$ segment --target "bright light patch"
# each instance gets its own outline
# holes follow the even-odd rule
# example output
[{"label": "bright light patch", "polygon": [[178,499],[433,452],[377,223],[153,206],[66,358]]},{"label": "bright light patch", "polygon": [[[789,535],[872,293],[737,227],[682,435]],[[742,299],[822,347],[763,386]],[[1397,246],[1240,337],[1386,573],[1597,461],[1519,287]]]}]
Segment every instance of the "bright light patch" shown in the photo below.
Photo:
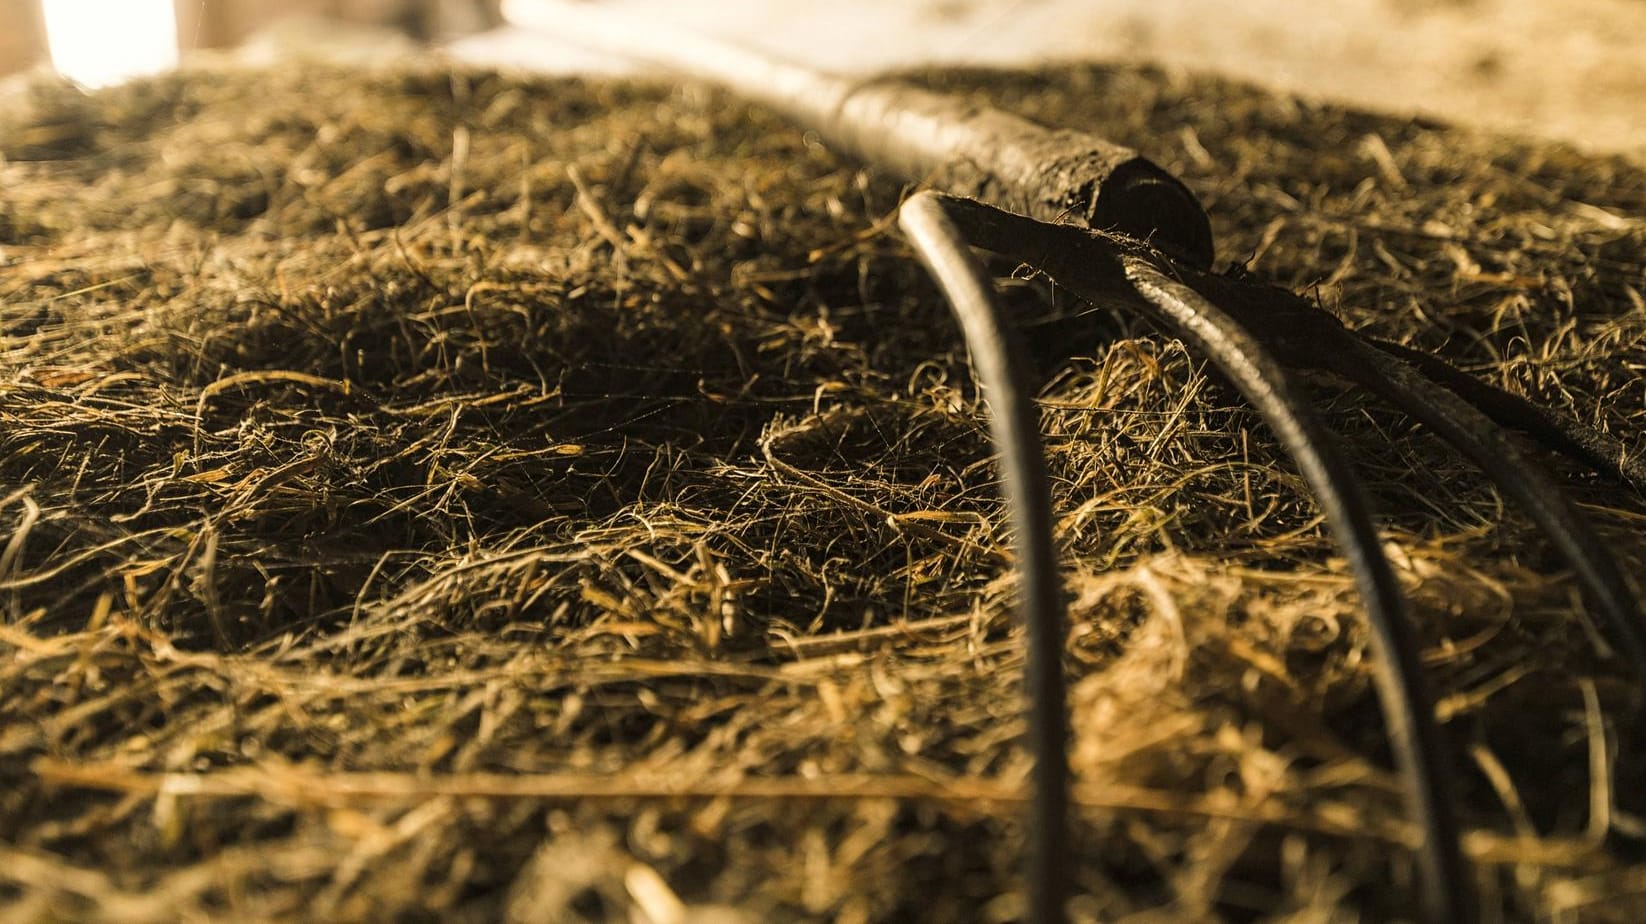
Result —
[{"label": "bright light patch", "polygon": [[107,86],[140,75],[169,70],[177,65],[179,55],[174,0],[43,0],[49,46],[54,66],[61,74],[87,87]]}]

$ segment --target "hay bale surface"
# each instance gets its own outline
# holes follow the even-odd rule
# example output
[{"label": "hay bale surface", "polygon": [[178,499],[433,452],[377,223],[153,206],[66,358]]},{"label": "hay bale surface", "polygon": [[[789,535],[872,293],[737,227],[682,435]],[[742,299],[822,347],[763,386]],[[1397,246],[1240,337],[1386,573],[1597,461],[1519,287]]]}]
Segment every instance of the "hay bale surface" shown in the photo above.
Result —
[{"label": "hay bale surface", "polygon": [[[832,155],[802,131],[717,93],[640,84],[530,81],[471,71],[344,72],[312,69],[189,73],[86,96],[41,84],[0,113],[0,530],[0,895],[11,920],[686,920],[1005,920],[1017,912],[1023,787],[1021,648],[985,422],[958,332],[891,225],[901,186]],[[1071,594],[1082,920],[1333,920],[1400,912],[1412,833],[1394,793],[1353,585],[1297,473],[1261,422],[1179,345],[1127,320],[1097,315],[1000,262],[1046,380],[1042,405]],[[1310,293],[1353,326],[1446,355],[1478,375],[1632,440],[1646,418],[1646,172],[1630,162],[1311,104],[1210,78],[1073,65],[1039,72],[917,75],[1052,124],[1095,128],[1156,156],[1207,200],[1227,259]],[[1312,391],[1367,478],[1428,647],[1486,899],[1510,920],[1637,921],[1646,911],[1633,679],[1603,655],[1561,560],[1465,461],[1367,396],[1321,380]],[[1628,490],[1556,463],[1629,572],[1646,564],[1645,504]]]}]

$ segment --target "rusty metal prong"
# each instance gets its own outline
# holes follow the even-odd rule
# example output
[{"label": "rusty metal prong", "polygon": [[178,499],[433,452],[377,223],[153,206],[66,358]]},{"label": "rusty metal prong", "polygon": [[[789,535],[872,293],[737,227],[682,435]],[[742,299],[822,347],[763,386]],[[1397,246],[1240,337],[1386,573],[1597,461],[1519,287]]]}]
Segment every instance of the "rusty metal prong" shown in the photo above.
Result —
[{"label": "rusty metal prong", "polygon": [[1347,336],[1334,349],[1333,368],[1406,411],[1471,460],[1519,505],[1570,563],[1588,601],[1610,627],[1612,639],[1639,676],[1646,676],[1646,622],[1613,557],[1592,527],[1539,463],[1520,451],[1501,426],[1468,401],[1441,386],[1392,352]]},{"label": "rusty metal prong", "polygon": [[1646,496],[1646,452],[1639,448],[1632,449],[1617,439],[1563,415],[1553,413],[1523,398],[1479,380],[1437,356],[1389,341],[1365,338],[1371,345],[1415,367],[1428,378],[1450,390],[1501,426],[1525,432],[1546,446],[1587,464],[1599,472],[1615,477],[1628,484],[1638,493]]},{"label": "rusty metal prong", "polygon": [[944,197],[946,211],[973,244],[1023,259],[1072,293],[1096,305],[1116,305],[1145,316],[1183,337],[1196,350],[1208,358],[1261,414],[1300,467],[1349,562],[1371,625],[1376,655],[1375,679],[1408,810],[1423,836],[1416,855],[1420,914],[1430,924],[1472,920],[1474,901],[1450,796],[1447,754],[1401,591],[1382,549],[1360,486],[1329,432],[1318,423],[1274,353],[1235,316],[1178,279],[1168,265],[1140,245],[1071,226],[1047,224],[966,199]]},{"label": "rusty metal prong", "polygon": [[1028,742],[1035,760],[1028,857],[1028,919],[1036,924],[1063,924],[1069,877],[1067,719],[1062,659],[1065,634],[1065,611],[1052,525],[1050,491],[1030,383],[1017,338],[995,303],[992,282],[945,208],[945,197],[923,191],[906,200],[899,213],[899,225],[942,290],[963,332],[989,408],[992,437],[998,451],[1004,492],[1015,537],[1022,612],[1027,626],[1026,686],[1030,705]]}]

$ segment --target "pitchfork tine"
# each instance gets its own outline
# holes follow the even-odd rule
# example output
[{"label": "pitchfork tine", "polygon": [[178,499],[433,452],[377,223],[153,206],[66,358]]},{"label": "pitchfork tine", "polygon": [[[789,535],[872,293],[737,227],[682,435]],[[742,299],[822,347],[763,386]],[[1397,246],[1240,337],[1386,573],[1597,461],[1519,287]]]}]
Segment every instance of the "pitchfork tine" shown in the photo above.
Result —
[{"label": "pitchfork tine", "polygon": [[1553,414],[1523,398],[1478,380],[1437,356],[1384,340],[1366,338],[1366,342],[1415,367],[1426,376],[1454,392],[1500,425],[1525,432],[1551,448],[1589,465],[1598,471],[1618,478],[1642,494],[1646,494],[1646,454],[1631,450],[1617,439],[1562,415]]},{"label": "pitchfork tine", "polygon": [[1405,800],[1424,836],[1418,855],[1420,878],[1419,899],[1426,922],[1468,921],[1473,905],[1451,805],[1442,738],[1399,586],[1383,553],[1363,493],[1328,432],[1317,423],[1274,354],[1229,313],[1158,268],[1154,258],[1126,252],[1116,240],[1073,226],[1046,224],[967,199],[925,194],[937,199],[973,244],[1026,259],[1079,297],[1100,305],[1124,301],[1185,338],[1195,349],[1207,356],[1258,410],[1299,465],[1347,557],[1368,614],[1375,641],[1377,689],[1399,766]]},{"label": "pitchfork tine", "polygon": [[1062,662],[1065,616],[1052,524],[1050,492],[1030,382],[1014,330],[1001,315],[993,296],[993,283],[935,194],[923,191],[906,200],[899,213],[899,224],[942,289],[963,331],[990,408],[992,437],[1000,454],[1003,489],[1014,529],[1022,607],[1028,632],[1026,684],[1030,704],[1029,741],[1035,761],[1035,791],[1030,823],[1028,877],[1029,920],[1041,924],[1062,924],[1069,879],[1067,720]]},{"label": "pitchfork tine", "polygon": [[1206,355],[1258,410],[1299,465],[1351,566],[1376,642],[1375,678],[1391,740],[1398,759],[1408,807],[1422,830],[1423,842],[1418,852],[1420,899],[1426,921],[1469,921],[1472,907],[1456,822],[1452,813],[1443,741],[1436,722],[1434,702],[1425,679],[1417,641],[1410,628],[1402,594],[1381,547],[1362,490],[1332,438],[1314,418],[1271,353],[1233,318],[1183,283],[1169,278],[1147,259],[1123,257],[1126,277],[1171,326]]}]

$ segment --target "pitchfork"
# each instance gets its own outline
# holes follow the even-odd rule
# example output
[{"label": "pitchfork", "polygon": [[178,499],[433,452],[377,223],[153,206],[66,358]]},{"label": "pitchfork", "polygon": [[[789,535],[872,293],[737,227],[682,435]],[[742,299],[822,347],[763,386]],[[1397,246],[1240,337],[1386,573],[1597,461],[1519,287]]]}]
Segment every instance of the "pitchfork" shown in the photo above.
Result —
[{"label": "pitchfork", "polygon": [[1408,811],[1420,827],[1418,906],[1429,924],[1469,920],[1476,911],[1449,793],[1446,752],[1403,597],[1381,548],[1363,491],[1333,438],[1318,422],[1294,383],[1293,370],[1329,369],[1396,404],[1476,463],[1542,529],[1574,569],[1588,606],[1600,614],[1618,648],[1639,675],[1646,676],[1646,624],[1611,555],[1545,470],[1519,450],[1502,428],[1513,428],[1645,491],[1646,462],[1618,441],[1465,374],[1439,358],[1348,330],[1336,318],[1292,292],[1251,280],[1243,272],[1213,273],[1213,238],[1205,212],[1184,184],[1137,153],[1086,133],[1047,129],[1016,116],[897,82],[856,82],[775,61],[750,51],[559,0],[508,0],[505,14],[517,23],[716,83],[792,118],[844,151],[930,187],[903,202],[898,223],[948,299],[965,335],[988,401],[1015,538],[1028,642],[1029,742],[1036,761],[1028,859],[1029,917],[1045,924],[1063,921],[1068,882],[1066,712],[1061,661],[1065,617],[1051,525],[1051,505],[1031,390],[1012,330],[995,306],[992,280],[968,248],[974,246],[1016,258],[1089,303],[1141,314],[1203,353],[1261,414],[1296,461],[1346,554],[1373,631],[1376,684]]}]

